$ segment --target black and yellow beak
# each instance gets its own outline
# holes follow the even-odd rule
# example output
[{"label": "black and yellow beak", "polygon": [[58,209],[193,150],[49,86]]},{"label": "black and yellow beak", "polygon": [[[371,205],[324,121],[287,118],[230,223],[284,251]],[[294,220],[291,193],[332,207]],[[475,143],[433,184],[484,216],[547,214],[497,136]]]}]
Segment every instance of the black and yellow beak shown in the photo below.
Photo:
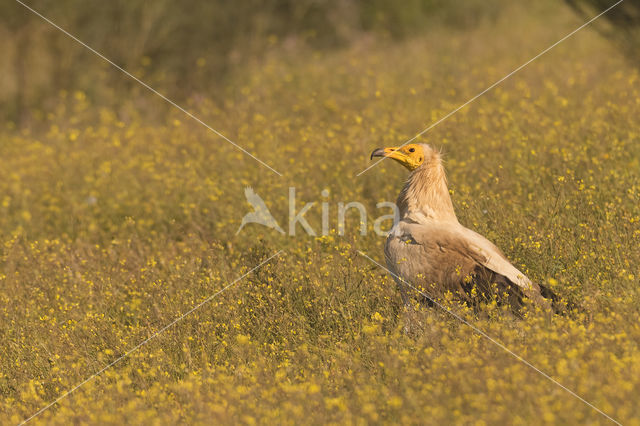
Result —
[{"label": "black and yellow beak", "polygon": [[370,159],[372,159],[375,157],[387,157],[395,159],[402,162],[407,156],[401,151],[398,150],[402,147],[387,147],[385,148],[378,148],[374,150],[371,154]]},{"label": "black and yellow beak", "polygon": [[424,163],[425,155],[425,148],[420,144],[411,144],[409,145],[403,145],[395,147],[376,148],[371,154],[371,160],[374,157],[381,157],[394,159],[411,171],[415,170]]}]

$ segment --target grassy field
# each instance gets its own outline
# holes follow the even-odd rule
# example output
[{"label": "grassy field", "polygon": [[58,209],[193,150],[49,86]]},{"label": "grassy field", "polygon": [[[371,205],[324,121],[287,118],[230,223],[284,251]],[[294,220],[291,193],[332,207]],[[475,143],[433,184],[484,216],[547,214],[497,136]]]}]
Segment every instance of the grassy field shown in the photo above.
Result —
[{"label": "grassy field", "polygon": [[[550,4],[533,10],[508,10],[495,21],[462,31],[434,26],[422,36],[398,42],[364,38],[346,49],[326,51],[282,47],[268,52],[258,65],[237,72],[215,99],[193,96],[187,106],[202,119],[283,174],[278,176],[140,86],[103,104],[82,92],[56,90],[55,101],[33,109],[29,126],[4,123],[0,135],[0,424],[20,423],[275,253],[282,253],[33,419],[32,424],[302,423],[513,424],[607,424],[607,418],[440,309],[419,308],[409,333],[400,297],[390,277],[358,253],[358,249],[381,262],[384,239],[371,232],[362,237],[355,215],[348,221],[344,237],[337,233],[337,202],[359,201],[368,208],[371,230],[378,201],[394,201],[407,172],[389,160],[356,177],[370,163],[368,154],[376,147],[399,144],[473,96],[583,23],[565,7]],[[503,308],[490,304],[478,315],[451,302],[451,309],[619,422],[640,425],[640,127],[640,74],[623,56],[591,29],[585,29],[419,139],[444,149],[451,192],[461,222],[492,239],[532,280],[547,284],[579,308],[567,315],[550,318],[535,312],[520,320]],[[244,187],[252,185],[284,228],[288,211],[288,187],[296,187],[298,203],[317,202],[306,217],[320,231],[320,201],[330,204],[330,235],[310,237],[299,227],[294,237],[251,224],[235,235],[243,215],[251,210],[244,197]],[[104,74],[118,73],[104,64]],[[70,40],[68,49],[83,49]]]}]

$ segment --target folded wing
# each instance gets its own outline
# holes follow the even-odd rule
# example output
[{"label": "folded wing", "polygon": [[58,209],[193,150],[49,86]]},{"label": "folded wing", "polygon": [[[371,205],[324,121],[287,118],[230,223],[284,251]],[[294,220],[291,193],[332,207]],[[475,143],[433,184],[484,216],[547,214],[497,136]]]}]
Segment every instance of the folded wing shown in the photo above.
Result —
[{"label": "folded wing", "polygon": [[[415,250],[412,256],[413,260],[429,265],[429,270],[433,271],[439,268],[446,271],[462,265],[464,274],[478,269],[472,265],[480,266],[506,279],[509,284],[521,289],[523,294],[536,302],[546,304],[541,295],[539,286],[532,282],[520,271],[512,265],[498,247],[479,234],[455,222],[445,222],[429,220],[419,223],[401,223],[399,229],[400,239],[421,246],[421,259],[416,259]],[[434,274],[434,278],[437,278],[441,274]]]}]

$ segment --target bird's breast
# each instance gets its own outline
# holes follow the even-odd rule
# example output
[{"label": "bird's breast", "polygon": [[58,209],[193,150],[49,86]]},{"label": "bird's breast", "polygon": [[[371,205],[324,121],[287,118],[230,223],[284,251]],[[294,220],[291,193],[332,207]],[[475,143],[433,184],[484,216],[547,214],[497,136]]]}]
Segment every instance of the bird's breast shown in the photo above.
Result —
[{"label": "bird's breast", "polygon": [[401,278],[410,282],[415,282],[417,277],[429,274],[432,269],[431,265],[431,261],[422,248],[409,233],[404,233],[400,231],[390,234],[385,245],[385,256],[390,270]]}]

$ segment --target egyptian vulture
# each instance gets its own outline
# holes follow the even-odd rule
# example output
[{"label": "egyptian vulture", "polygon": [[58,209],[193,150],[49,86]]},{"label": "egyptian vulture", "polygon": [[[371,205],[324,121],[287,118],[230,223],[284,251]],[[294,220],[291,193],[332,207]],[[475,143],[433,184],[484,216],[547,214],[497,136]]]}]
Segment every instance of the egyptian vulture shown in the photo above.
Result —
[{"label": "egyptian vulture", "polygon": [[510,263],[501,250],[484,237],[460,224],[454,211],[440,154],[428,145],[415,143],[399,147],[378,148],[372,152],[371,157],[386,157],[396,160],[410,170],[410,174],[397,199],[400,216],[399,222],[392,228],[385,245],[385,256],[387,264],[399,288],[405,305],[409,304],[409,285],[426,289],[432,299],[439,297],[450,291],[465,302],[476,305],[479,300],[490,300],[493,295],[513,306],[521,307],[524,297],[545,308],[550,307],[550,303],[543,297],[556,298],[549,290],[534,283]]}]

